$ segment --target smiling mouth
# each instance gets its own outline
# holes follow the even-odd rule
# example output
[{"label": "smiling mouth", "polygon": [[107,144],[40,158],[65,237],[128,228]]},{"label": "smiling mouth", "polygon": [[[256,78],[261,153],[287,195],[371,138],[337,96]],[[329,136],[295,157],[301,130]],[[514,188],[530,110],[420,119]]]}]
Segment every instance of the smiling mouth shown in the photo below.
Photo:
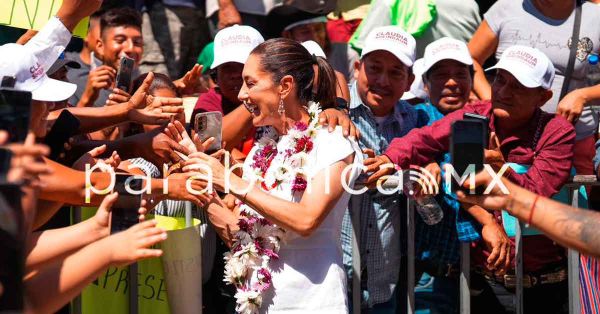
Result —
[{"label": "smiling mouth", "polygon": [[244,100],[243,104],[250,113],[256,116],[258,116],[260,115],[260,111],[258,107],[258,106],[253,105],[248,103],[245,101]]}]

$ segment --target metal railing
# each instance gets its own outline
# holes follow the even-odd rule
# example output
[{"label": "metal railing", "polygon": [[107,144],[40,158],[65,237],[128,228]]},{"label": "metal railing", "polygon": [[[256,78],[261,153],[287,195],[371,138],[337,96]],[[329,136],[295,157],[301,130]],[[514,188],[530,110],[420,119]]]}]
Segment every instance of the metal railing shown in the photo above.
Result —
[{"label": "metal railing", "polygon": [[[403,246],[406,250],[406,257],[405,262],[401,263],[400,279],[396,289],[399,296],[400,305],[406,304],[406,307],[398,306],[397,313],[415,314],[415,214],[413,201],[407,197],[407,207],[406,216],[402,218],[406,233],[405,241]],[[360,213],[354,211],[351,216],[353,229],[353,262],[352,294],[353,314],[361,314],[361,296],[360,277],[361,271],[360,254],[354,254],[359,252],[360,234]],[[471,314],[470,297],[470,243],[461,243],[460,247],[459,304],[461,314]],[[569,313],[581,313],[580,297],[580,282],[579,278],[580,264],[580,254],[575,250],[568,249],[568,269]],[[522,235],[523,223],[519,222],[515,229],[515,273],[516,277],[515,298],[516,314],[522,314],[524,301],[523,294],[523,260]],[[580,187],[600,186],[600,182],[590,179],[590,176],[576,176],[564,186],[568,192],[570,206],[579,208],[579,191]]]}]

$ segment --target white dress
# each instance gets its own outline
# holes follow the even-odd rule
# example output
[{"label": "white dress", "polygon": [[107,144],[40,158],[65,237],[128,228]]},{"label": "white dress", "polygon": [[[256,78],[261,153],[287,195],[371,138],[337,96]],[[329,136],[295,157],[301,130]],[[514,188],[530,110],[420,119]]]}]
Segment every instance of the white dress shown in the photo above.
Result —
[{"label": "white dress", "polygon": [[[282,243],[279,253],[280,259],[270,261],[272,280],[272,287],[264,292],[261,313],[348,313],[346,295],[346,276],[343,269],[340,239],[342,219],[350,197],[349,192],[344,192],[317,230],[310,237],[302,237],[290,230],[286,230],[286,240]],[[326,129],[319,130],[314,140],[313,150],[308,154],[307,172],[313,175],[354,153],[354,169],[350,171],[350,178],[348,186],[352,186],[359,174],[363,159],[361,151],[356,142],[343,137],[340,127],[330,134]],[[283,184],[268,192],[272,195],[294,202],[300,202],[303,192],[292,193],[290,185]],[[244,172],[251,171],[252,159],[255,149],[249,153],[244,166]],[[278,150],[283,148],[279,140]]]}]

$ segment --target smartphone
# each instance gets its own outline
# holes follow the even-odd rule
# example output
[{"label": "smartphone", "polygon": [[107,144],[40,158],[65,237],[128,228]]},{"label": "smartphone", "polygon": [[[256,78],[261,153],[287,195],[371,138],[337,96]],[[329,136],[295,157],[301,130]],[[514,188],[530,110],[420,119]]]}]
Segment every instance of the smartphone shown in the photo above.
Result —
[{"label": "smartphone", "polygon": [[44,139],[44,144],[50,147],[50,153],[49,158],[56,162],[59,158],[60,154],[64,152],[64,145],[72,136],[77,135],[80,125],[79,119],[77,118],[67,110],[63,110]]},{"label": "smartphone", "polygon": [[126,230],[139,222],[138,217],[139,216],[138,211],[141,204],[142,194],[133,194],[127,190],[128,186],[130,191],[141,191],[143,186],[143,179],[127,174],[116,174],[114,191],[118,192],[119,195],[111,211],[111,234]]},{"label": "smartphone", "polygon": [[[466,119],[456,121],[452,124],[451,131],[450,148],[452,167],[461,178],[469,166],[474,165],[474,169],[476,173],[483,170],[485,141],[486,136],[484,132],[485,128],[484,122],[480,120]],[[462,189],[454,179],[452,182],[452,191]]]},{"label": "smartphone", "polygon": [[487,117],[480,115],[472,113],[465,113],[463,119],[467,120],[482,121],[484,124],[484,136],[485,134],[484,142],[484,146],[487,150],[489,143],[489,134],[490,136],[489,129],[489,120]]},{"label": "smartphone", "polygon": [[134,64],[134,59],[124,56],[120,60],[120,66],[116,78],[116,82],[115,86],[120,89],[128,93],[130,93],[132,79],[132,75]]},{"label": "smartphone", "polygon": [[9,142],[12,143],[24,142],[28,132],[31,109],[31,92],[20,91],[10,88],[0,88],[0,129],[8,131],[9,137]]},{"label": "smartphone", "polygon": [[216,140],[207,149],[206,153],[211,154],[221,149],[222,137],[222,113],[217,111],[210,112],[203,112],[196,114],[195,119],[195,131],[203,142],[212,137]]}]

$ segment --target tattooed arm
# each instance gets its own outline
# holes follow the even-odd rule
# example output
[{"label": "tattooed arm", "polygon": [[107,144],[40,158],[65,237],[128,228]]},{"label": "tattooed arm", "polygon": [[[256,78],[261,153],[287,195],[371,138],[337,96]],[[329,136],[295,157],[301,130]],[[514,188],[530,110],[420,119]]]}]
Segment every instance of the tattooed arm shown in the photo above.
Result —
[{"label": "tattooed arm", "polygon": [[[531,221],[531,225],[539,230],[558,243],[562,245],[596,257],[600,256],[600,213],[592,211],[575,208],[535,194],[518,186],[503,178],[502,180],[509,193],[505,195],[497,185],[489,195],[473,196],[458,192],[460,201],[479,205],[487,209],[494,210],[504,209],[523,222]],[[487,186],[492,180],[487,173],[483,172],[476,176],[476,185]]]}]

